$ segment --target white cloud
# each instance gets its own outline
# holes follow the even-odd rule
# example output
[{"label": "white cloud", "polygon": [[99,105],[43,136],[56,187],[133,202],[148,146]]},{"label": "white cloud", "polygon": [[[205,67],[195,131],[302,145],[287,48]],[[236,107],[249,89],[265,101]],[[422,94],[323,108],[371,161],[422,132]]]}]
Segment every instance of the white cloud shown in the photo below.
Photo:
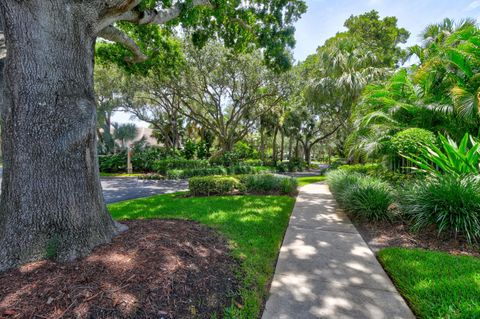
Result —
[{"label": "white cloud", "polygon": [[472,10],[476,10],[474,9],[480,8],[480,0],[476,0],[472,2],[467,6],[466,10],[467,9],[468,11]]}]

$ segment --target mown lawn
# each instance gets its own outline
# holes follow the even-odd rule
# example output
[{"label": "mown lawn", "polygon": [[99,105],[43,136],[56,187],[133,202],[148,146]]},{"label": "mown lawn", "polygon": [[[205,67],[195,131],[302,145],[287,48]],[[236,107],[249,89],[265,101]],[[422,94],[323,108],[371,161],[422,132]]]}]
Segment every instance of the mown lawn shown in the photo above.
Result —
[{"label": "mown lawn", "polygon": [[298,184],[299,187],[307,185],[313,183],[324,181],[327,178],[324,176],[310,176],[306,177],[301,177],[297,178]]},{"label": "mown lawn", "polygon": [[239,272],[243,285],[240,292],[243,302],[241,307],[233,306],[226,310],[225,318],[258,318],[263,301],[267,294],[266,286],[272,278],[277,256],[295,200],[294,198],[285,196],[232,196],[210,197],[184,197],[178,194],[168,194],[110,204],[109,208],[110,212],[115,219],[173,218],[194,220],[214,228],[221,232],[229,239],[233,255],[241,261],[241,268]]},{"label": "mown lawn", "polygon": [[480,259],[466,256],[454,256],[446,253],[434,252],[419,249],[387,248],[379,251],[379,258],[385,269],[389,274],[400,292],[408,302],[418,318],[462,318],[469,319],[480,318]]}]

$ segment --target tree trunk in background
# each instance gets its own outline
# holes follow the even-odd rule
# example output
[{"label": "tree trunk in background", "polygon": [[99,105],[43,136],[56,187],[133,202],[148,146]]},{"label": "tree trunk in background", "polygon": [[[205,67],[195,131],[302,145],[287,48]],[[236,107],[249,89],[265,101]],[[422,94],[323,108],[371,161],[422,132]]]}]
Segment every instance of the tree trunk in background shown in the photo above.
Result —
[{"label": "tree trunk in background", "polygon": [[281,140],[280,157],[280,161],[283,162],[284,158],[284,136],[285,138],[283,130],[280,131],[281,135]]},{"label": "tree trunk in background", "polygon": [[292,156],[292,150],[293,146],[292,139],[293,138],[289,137],[289,149],[288,160],[291,160]]},{"label": "tree trunk in background", "polygon": [[306,142],[304,149],[304,158],[307,165],[309,167],[311,163],[311,151],[312,145],[310,145],[307,143]]},{"label": "tree trunk in background", "polygon": [[295,157],[296,159],[299,158],[299,141],[300,140],[296,139],[295,150]]},{"label": "tree trunk in background", "polygon": [[264,131],[261,127],[260,129],[260,157],[263,163],[264,161],[265,163],[265,136]]},{"label": "tree trunk in background", "polygon": [[93,87],[93,68],[95,36],[84,4],[59,0],[45,1],[5,1],[0,4],[0,15],[4,17],[5,31],[8,53],[5,65],[5,87],[1,118],[3,162],[3,175],[0,205],[0,271],[28,262],[45,257],[46,253],[55,254],[58,260],[70,260],[88,254],[97,245],[108,242],[123,228],[114,222],[107,211],[101,189],[96,151],[96,111]]},{"label": "tree trunk in background", "polygon": [[273,136],[272,152],[273,162],[274,162],[276,166],[276,163],[278,158],[277,149],[277,141],[278,127],[275,127],[274,133]]}]

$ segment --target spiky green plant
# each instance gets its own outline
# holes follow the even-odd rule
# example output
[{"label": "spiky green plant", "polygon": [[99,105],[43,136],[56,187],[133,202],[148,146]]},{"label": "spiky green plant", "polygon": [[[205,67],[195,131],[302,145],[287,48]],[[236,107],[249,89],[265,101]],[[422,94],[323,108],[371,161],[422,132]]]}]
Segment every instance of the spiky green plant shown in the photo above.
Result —
[{"label": "spiky green plant", "polygon": [[480,171],[480,143],[466,132],[459,145],[450,138],[439,134],[439,147],[432,143],[428,143],[424,148],[420,148],[418,153],[400,154],[418,166],[412,168],[434,175],[439,175],[446,174],[454,176],[460,176],[468,174],[478,174]]}]

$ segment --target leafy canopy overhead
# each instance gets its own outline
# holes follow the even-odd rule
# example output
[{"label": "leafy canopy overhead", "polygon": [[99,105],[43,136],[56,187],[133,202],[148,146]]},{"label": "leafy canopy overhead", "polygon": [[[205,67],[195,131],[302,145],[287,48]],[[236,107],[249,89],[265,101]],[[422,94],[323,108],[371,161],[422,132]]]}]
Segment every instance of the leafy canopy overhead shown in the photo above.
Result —
[{"label": "leafy canopy overhead", "polygon": [[103,42],[97,45],[97,57],[100,62],[113,61],[132,72],[145,72],[154,66],[161,67],[165,70],[171,69],[175,70],[175,65],[181,62],[180,46],[171,36],[180,29],[191,37],[193,41],[197,46],[201,47],[211,38],[221,39],[225,45],[239,51],[250,51],[256,48],[263,48],[264,59],[267,65],[278,70],[283,70],[290,67],[291,61],[289,49],[295,44],[293,23],[306,11],[306,4],[300,0],[289,1],[283,0],[278,1],[260,0],[250,1],[228,0],[216,0],[204,1],[199,4],[191,0],[183,2],[144,0],[133,10],[140,12],[148,12],[152,10],[163,10],[177,6],[181,6],[181,13],[175,18],[161,25],[153,24],[144,25],[123,21],[115,23],[115,27],[119,29],[135,42],[144,56],[138,65],[134,65],[128,57],[132,57],[132,50],[123,43],[119,44]]},{"label": "leafy canopy overhead", "polygon": [[363,46],[374,53],[382,63],[383,66],[390,67],[394,67],[398,61],[406,56],[405,52],[398,45],[406,43],[410,35],[406,29],[397,27],[397,18],[392,16],[381,19],[377,11],[374,10],[357,16],[351,16],[345,21],[344,26],[349,30],[339,33],[334,37],[327,41],[326,45],[336,41],[340,38],[346,37],[357,41],[359,45]]}]

